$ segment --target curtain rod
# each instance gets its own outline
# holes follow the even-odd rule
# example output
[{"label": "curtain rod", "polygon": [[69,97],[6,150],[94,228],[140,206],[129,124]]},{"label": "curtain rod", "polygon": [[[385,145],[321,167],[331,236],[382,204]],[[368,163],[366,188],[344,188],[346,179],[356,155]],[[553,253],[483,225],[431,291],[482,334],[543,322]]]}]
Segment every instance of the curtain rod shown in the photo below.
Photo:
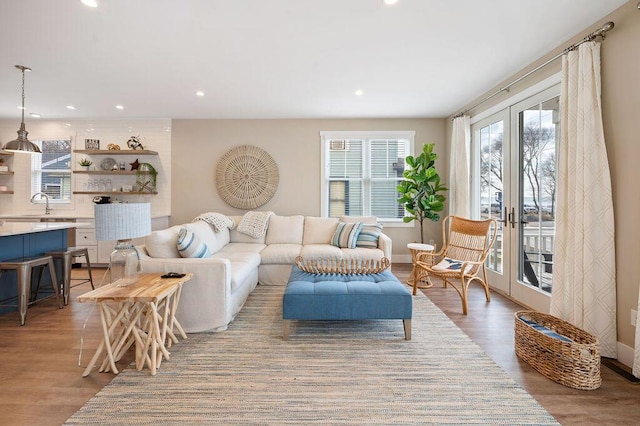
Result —
[{"label": "curtain rod", "polygon": [[566,48],[560,53],[515,80],[468,108],[454,115],[453,119],[464,116],[468,112],[498,95],[499,94],[510,89],[514,85],[546,66],[567,53],[574,50],[583,43],[592,41],[598,37],[602,37],[603,40],[607,32],[614,28],[614,22],[609,21],[600,28],[588,35],[580,41]]}]

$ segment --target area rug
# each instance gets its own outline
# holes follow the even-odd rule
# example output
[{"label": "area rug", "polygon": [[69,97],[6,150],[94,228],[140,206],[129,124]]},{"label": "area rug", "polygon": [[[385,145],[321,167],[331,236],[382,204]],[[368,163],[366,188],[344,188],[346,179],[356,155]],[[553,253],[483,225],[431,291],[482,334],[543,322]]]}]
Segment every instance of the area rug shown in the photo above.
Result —
[{"label": "area rug", "polygon": [[404,341],[402,320],[327,322],[322,321],[294,322],[289,341],[282,340],[282,297],[284,286],[258,286],[227,331],[211,334],[194,334],[171,348],[171,359],[163,362],[156,376],[129,366],[68,420],[67,424],[260,424],[264,425],[319,424],[341,425],[386,424],[534,424],[539,425],[558,424],[553,417],[503,371],[438,308],[423,295],[414,297],[414,314],[411,341]]}]

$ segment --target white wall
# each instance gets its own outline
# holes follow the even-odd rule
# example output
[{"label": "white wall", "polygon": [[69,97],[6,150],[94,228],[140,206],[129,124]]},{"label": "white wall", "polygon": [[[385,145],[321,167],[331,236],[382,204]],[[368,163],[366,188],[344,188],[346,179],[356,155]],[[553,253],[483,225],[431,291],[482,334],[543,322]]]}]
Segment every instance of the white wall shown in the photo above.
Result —
[{"label": "white wall", "polygon": [[[73,149],[84,149],[84,138],[99,139],[101,149],[106,149],[107,144],[112,143],[120,145],[121,149],[128,149],[126,142],[130,136],[139,135],[146,149],[157,151],[159,155],[155,158],[140,155],[139,162],[147,161],[158,165],[157,189],[158,195],[137,196],[116,194],[111,195],[125,201],[136,202],[151,202],[153,217],[166,216],[171,215],[171,121],[167,119],[159,120],[110,120],[42,121],[33,119],[25,121],[29,140],[63,139],[72,138]],[[31,214],[44,212],[43,206],[30,204],[30,165],[31,153],[17,153],[8,162],[15,173],[12,177],[3,176],[0,185],[6,184],[15,191],[13,195],[0,194],[0,214]],[[67,214],[82,217],[93,217],[93,195],[75,195],[69,205],[54,205],[54,214]],[[119,176],[74,174],[72,178],[72,190],[83,190],[83,184],[89,178],[111,178],[115,187],[127,183],[135,184],[135,176]],[[0,120],[0,145],[16,138],[20,122],[18,117],[16,120]],[[130,156],[113,156],[116,161],[125,161],[128,171],[130,168],[129,163],[139,158],[135,155]],[[71,170],[79,169],[78,160],[87,155],[79,154],[72,154]],[[93,165],[98,167],[105,156],[95,156]]]},{"label": "white wall", "polygon": [[[241,145],[252,145],[262,148],[272,156],[279,168],[280,180],[278,188],[273,198],[259,209],[272,211],[281,215],[299,214],[313,216],[321,215],[320,183],[321,175],[321,154],[320,131],[362,130],[412,130],[416,131],[414,151],[420,153],[424,143],[435,143],[435,151],[441,155],[437,165],[442,177],[449,176],[445,151],[445,119],[375,119],[313,120],[309,119],[289,120],[172,120],[172,168],[173,172],[172,225],[190,221],[200,213],[212,211],[237,215],[245,213],[228,205],[217,194],[214,179],[214,175],[217,162],[229,149]],[[418,228],[387,228],[383,231],[393,239],[394,260],[403,255],[408,263],[409,255],[406,244],[420,239]],[[439,241],[441,234],[441,224],[430,222],[426,224],[425,238]]]}]

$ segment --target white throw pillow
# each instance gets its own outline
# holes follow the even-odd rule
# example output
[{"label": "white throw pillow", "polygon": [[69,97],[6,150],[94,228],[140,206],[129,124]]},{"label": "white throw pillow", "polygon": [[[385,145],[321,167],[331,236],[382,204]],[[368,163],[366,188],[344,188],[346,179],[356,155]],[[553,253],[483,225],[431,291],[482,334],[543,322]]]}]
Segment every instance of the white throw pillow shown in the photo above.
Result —
[{"label": "white throw pillow", "polygon": [[302,244],[304,225],[304,216],[300,215],[290,216],[282,216],[272,215],[269,220],[269,224],[265,240],[266,244]]},{"label": "white throw pillow", "polygon": [[191,231],[198,236],[201,241],[206,244],[208,248],[212,254],[217,252],[221,247],[221,243],[218,241],[217,234],[213,231],[213,227],[207,223],[202,221],[193,222],[181,226]]},{"label": "white throw pillow", "polygon": [[182,227],[179,232],[178,236],[177,247],[181,257],[186,258],[206,258],[211,257],[211,253],[205,243],[192,231],[184,227]]},{"label": "white throw pillow", "polygon": [[331,244],[331,240],[339,222],[338,218],[311,217],[307,216],[304,222],[304,228],[303,245],[314,244]]},{"label": "white throw pillow", "polygon": [[154,231],[149,235],[145,237],[145,245],[148,256],[156,258],[179,258],[180,256],[176,246],[177,246],[178,234],[181,227],[179,226],[174,226],[166,229]]}]

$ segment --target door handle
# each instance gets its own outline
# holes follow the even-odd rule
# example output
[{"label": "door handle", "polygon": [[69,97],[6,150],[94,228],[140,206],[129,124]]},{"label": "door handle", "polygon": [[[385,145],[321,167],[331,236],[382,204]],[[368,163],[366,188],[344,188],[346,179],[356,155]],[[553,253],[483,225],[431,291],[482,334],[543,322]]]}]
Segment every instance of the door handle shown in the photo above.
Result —
[{"label": "door handle", "polygon": [[509,217],[508,220],[512,227],[512,229],[514,229],[517,222],[515,220],[515,210],[513,206],[511,209],[511,213],[509,213]]},{"label": "door handle", "polygon": [[502,219],[501,220],[497,220],[497,222],[501,223],[505,226],[509,225],[508,224],[507,215],[507,209],[508,208],[504,207],[504,214]]}]

